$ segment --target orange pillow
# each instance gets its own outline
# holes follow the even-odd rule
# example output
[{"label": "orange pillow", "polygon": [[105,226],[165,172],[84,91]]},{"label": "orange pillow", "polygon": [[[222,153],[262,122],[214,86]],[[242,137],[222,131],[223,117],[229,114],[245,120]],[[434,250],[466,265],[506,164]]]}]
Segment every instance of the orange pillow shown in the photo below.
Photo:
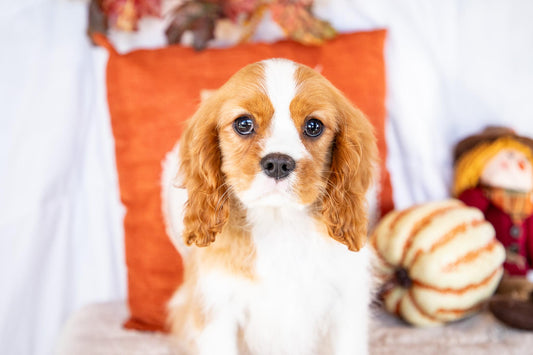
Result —
[{"label": "orange pillow", "polygon": [[127,210],[125,218],[125,243],[128,274],[128,298],[131,315],[125,326],[129,328],[148,330],[164,330],[165,304],[182,280],[182,269],[180,257],[166,235],[161,209],[160,186],[161,163],[166,153],[172,148],[182,131],[184,121],[193,114],[199,103],[202,90],[217,89],[236,71],[247,64],[271,57],[284,57],[321,70],[323,75],[342,91],[367,115],[375,127],[381,156],[380,203],[382,213],[392,208],[391,185],[385,163],[387,153],[384,134],[385,108],[385,70],[383,52],[386,30],[373,31],[342,35],[320,47],[307,47],[291,42],[282,42],[274,44],[247,44],[223,50],[215,49],[196,52],[191,49],[175,46],[153,50],[139,50],[123,55],[118,54],[103,35],[95,35],[95,41],[109,50],[110,54],[107,69],[107,84],[108,100],[114,136],[121,198]]}]

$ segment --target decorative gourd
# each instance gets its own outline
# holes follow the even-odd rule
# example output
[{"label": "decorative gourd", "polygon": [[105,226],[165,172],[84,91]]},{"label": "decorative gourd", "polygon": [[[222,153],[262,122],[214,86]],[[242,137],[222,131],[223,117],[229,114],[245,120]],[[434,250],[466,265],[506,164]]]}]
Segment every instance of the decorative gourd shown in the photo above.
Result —
[{"label": "decorative gourd", "polygon": [[458,200],[449,200],[418,205],[403,211],[394,211],[385,216],[379,223],[371,237],[371,244],[376,252],[377,258],[376,272],[383,281],[382,295],[385,307],[388,311],[401,317],[406,321],[416,326],[428,326],[437,325],[462,318],[476,311],[482,302],[493,294],[503,274],[502,264],[505,258],[504,247],[496,240],[493,226],[485,220],[482,212],[476,208],[468,207]]}]

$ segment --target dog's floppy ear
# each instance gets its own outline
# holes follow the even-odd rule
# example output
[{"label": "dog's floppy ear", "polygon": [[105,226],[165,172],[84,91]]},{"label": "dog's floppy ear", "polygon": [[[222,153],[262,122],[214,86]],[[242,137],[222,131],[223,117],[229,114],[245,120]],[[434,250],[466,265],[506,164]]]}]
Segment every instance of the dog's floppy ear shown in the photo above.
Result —
[{"label": "dog's floppy ear", "polygon": [[215,240],[216,235],[221,232],[229,217],[229,205],[224,199],[226,191],[223,174],[221,170],[222,159],[219,144],[217,121],[218,103],[216,92],[206,99],[200,106],[198,110],[189,121],[180,142],[180,174],[183,179],[183,184],[188,193],[188,200],[185,206],[183,239],[187,245],[195,244],[199,246],[207,246]]},{"label": "dog's floppy ear", "polygon": [[348,246],[350,250],[357,251],[365,244],[367,236],[367,212],[366,193],[373,178],[374,167],[377,157],[377,147],[372,125],[361,112],[357,109],[339,92],[335,90],[337,112],[339,123],[332,149],[331,168],[327,190],[322,199],[322,217],[327,227],[329,235],[336,240]]}]

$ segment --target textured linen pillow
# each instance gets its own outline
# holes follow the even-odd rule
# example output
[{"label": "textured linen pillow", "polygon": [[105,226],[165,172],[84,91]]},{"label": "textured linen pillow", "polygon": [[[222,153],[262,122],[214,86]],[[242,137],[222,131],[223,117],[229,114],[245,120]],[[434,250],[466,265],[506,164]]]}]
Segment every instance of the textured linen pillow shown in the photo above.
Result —
[{"label": "textured linen pillow", "polygon": [[383,53],[386,30],[341,35],[320,47],[307,47],[291,42],[281,42],[273,44],[246,44],[227,49],[211,49],[200,52],[178,46],[172,46],[161,49],[139,50],[122,55],[116,52],[106,38],[100,35],[94,35],[95,42],[108,49],[110,54],[107,69],[107,95],[114,137],[121,198],[126,208],[125,222],[125,244],[128,275],[128,300],[131,318],[124,324],[128,328],[147,330],[165,330],[166,303],[182,280],[181,259],[166,234],[161,207],[160,185],[161,165],[166,154],[180,137],[184,121],[193,114],[199,103],[202,91],[217,89],[236,71],[247,64],[272,57],[284,57],[316,68],[362,110],[374,125],[380,152],[379,205],[382,213],[392,209],[392,191],[386,166],[385,117],[385,69]]}]

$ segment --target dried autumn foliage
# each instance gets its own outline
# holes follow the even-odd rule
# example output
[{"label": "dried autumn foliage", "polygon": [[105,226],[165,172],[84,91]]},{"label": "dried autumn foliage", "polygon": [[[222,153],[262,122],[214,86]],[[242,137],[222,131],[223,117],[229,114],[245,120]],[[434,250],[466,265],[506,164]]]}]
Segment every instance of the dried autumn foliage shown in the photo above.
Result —
[{"label": "dried autumn foliage", "polygon": [[[312,13],[313,0],[185,0],[173,10],[170,16],[170,23],[165,32],[169,43],[180,43],[184,34],[188,32],[192,33],[193,41],[192,45],[197,51],[205,48],[210,40],[214,39],[214,33],[217,21],[224,19],[228,19],[239,25],[244,29],[241,41],[246,41],[251,38],[266,12],[270,11],[272,19],[280,26],[288,38],[307,45],[318,45],[335,36],[336,32],[328,22],[316,18]],[[106,32],[108,27],[129,31],[136,30],[139,19],[145,16],[160,16],[161,8],[161,0],[91,0],[89,11],[89,33],[96,32]]]},{"label": "dried autumn foliage", "polygon": [[139,19],[145,16],[155,16],[159,17],[161,13],[161,0],[91,0],[89,6],[89,16],[88,33],[99,32],[105,33],[109,27],[115,28],[126,31],[132,31],[137,29]]},{"label": "dried autumn foliage", "polygon": [[139,19],[145,16],[160,16],[161,8],[161,0],[101,0],[101,7],[103,11],[108,17],[111,26],[122,30],[129,31],[137,29],[137,24]]},{"label": "dried autumn foliage", "polygon": [[245,27],[242,41],[246,41],[253,36],[257,26],[267,11],[271,12],[272,18],[283,30],[288,38],[307,45],[318,45],[336,36],[336,30],[327,22],[314,17],[311,10],[313,0],[188,0],[173,11],[172,20],[166,32],[169,43],[179,43],[185,31],[191,31],[193,35],[193,45],[196,50],[203,50],[207,45],[209,40],[213,39],[216,22],[221,19],[229,19]]},{"label": "dried autumn foliage", "polygon": [[191,31],[193,35],[193,47],[197,50],[201,50],[205,48],[209,40],[214,39],[214,32],[217,20],[223,17],[223,13],[221,1],[211,0],[204,0],[202,1],[187,1],[178,6],[173,12],[172,19],[165,32],[168,42],[172,44],[180,42],[183,35],[186,31]]},{"label": "dried autumn foliage", "polygon": [[298,42],[309,45],[320,45],[326,40],[332,39],[336,34],[334,28],[326,21],[320,20],[312,15],[310,5],[304,5],[304,1],[299,3],[295,2],[283,3],[283,0],[270,4],[269,8],[271,12],[273,20],[279,24],[289,38]]}]

